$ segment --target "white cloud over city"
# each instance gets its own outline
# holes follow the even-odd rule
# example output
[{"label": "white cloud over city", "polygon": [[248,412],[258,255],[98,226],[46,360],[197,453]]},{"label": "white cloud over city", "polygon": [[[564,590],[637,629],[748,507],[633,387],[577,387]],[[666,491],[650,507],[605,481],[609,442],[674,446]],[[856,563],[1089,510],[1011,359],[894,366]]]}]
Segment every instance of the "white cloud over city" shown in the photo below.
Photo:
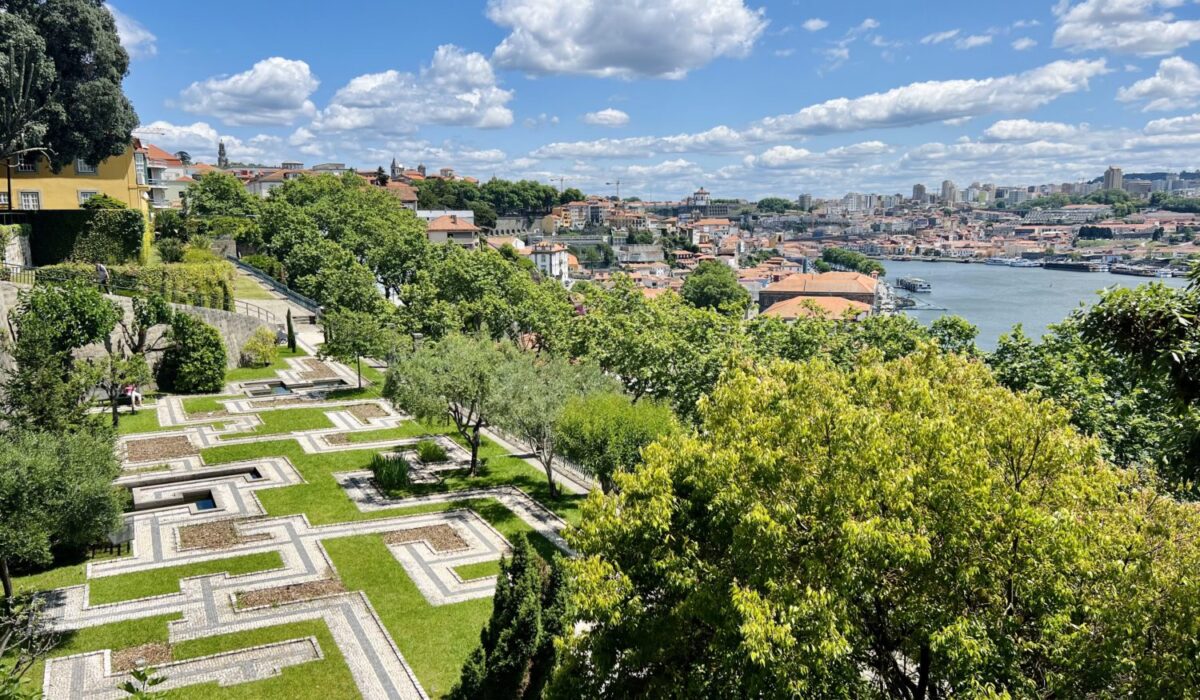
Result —
[{"label": "white cloud over city", "polygon": [[215,117],[229,125],[265,125],[290,124],[299,119],[316,115],[316,107],[308,98],[317,89],[319,82],[306,62],[278,57],[271,57],[258,62],[248,70],[228,76],[217,76],[193,83],[181,92],[178,101],[179,108],[191,113]]}]

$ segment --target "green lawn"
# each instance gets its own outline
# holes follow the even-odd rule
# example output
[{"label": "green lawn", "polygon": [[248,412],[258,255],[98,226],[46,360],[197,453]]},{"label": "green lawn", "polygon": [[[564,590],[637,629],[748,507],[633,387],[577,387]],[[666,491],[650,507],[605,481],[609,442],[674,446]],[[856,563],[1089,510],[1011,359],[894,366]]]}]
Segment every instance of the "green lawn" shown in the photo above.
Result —
[{"label": "green lawn", "polygon": [[487,561],[478,563],[461,565],[453,568],[457,575],[464,581],[492,576],[499,574],[499,561]]},{"label": "green lawn", "polygon": [[329,407],[304,407],[262,411],[257,414],[262,421],[262,425],[244,435],[271,435],[287,433],[297,431],[332,428],[333,424],[326,415],[327,411],[337,410]]},{"label": "green lawn", "polygon": [[119,417],[118,434],[122,435],[146,432],[152,432],[165,429],[159,424],[156,411],[152,408],[145,408],[134,415],[123,411]]},{"label": "green lawn", "polygon": [[190,415],[195,413],[210,412],[224,409],[223,401],[243,399],[248,398],[244,395],[233,394],[235,395],[218,395],[200,396],[183,399],[182,404],[184,411]]},{"label": "green lawn", "polygon": [[[259,681],[220,688],[215,684],[194,685],[165,693],[164,698],[235,698],[285,700],[308,697],[347,698],[359,696],[350,671],[326,624],[318,619],[185,641],[173,645],[173,659],[183,660],[283,641],[313,636],[319,644],[325,659],[284,668],[280,675]],[[55,657],[105,649],[119,650],[156,642],[168,642],[167,624],[180,616],[173,614],[86,628],[66,634],[49,656]],[[25,675],[26,688],[40,688],[44,673],[44,662],[39,662]]]},{"label": "green lawn", "polygon": [[281,568],[284,564],[277,550],[177,566],[140,571],[116,576],[89,579],[89,600],[92,606],[178,592],[180,579],[196,576],[215,574],[224,572],[235,575]]},{"label": "green lawn", "polygon": [[236,299],[251,301],[258,300],[270,300],[280,298],[269,291],[252,278],[246,275],[240,274],[235,278],[233,292]]},{"label": "green lawn", "polygon": [[289,369],[286,358],[294,358],[307,356],[306,352],[299,347],[294,352],[285,347],[280,347],[278,359],[272,364],[265,367],[237,368],[228,370],[226,374],[226,383],[236,383],[248,381],[273,379],[277,378],[277,371]]}]

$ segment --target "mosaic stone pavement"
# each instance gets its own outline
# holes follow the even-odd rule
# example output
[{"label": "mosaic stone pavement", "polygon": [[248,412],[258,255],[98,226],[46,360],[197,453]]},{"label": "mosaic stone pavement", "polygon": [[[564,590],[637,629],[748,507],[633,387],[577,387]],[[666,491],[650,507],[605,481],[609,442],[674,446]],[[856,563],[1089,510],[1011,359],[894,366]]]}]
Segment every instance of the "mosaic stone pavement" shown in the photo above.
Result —
[{"label": "mosaic stone pavement", "polygon": [[[133,537],[130,557],[94,562],[87,566],[87,580],[274,551],[282,560],[282,568],[231,576],[225,573],[181,579],[179,592],[104,605],[90,605],[88,583],[48,593],[48,613],[56,630],[71,630],[168,614],[182,616],[167,625],[170,643],[310,620],[324,620],[364,698],[425,698],[425,693],[364,593],[354,591],[295,602],[249,608],[237,607],[237,594],[322,581],[337,571],[322,544],[324,540],[357,535],[398,533],[386,547],[431,605],[445,605],[493,595],[496,576],[462,580],[455,568],[498,559],[510,550],[503,536],[472,510],[463,509],[315,526],[303,515],[268,518],[257,494],[262,490],[304,483],[303,477],[286,457],[268,457],[210,467],[197,454],[149,463],[124,463],[127,472],[117,482],[131,490],[134,509],[125,518]],[[294,438],[307,454],[352,450],[414,448],[421,437],[375,443],[333,444],[326,439],[333,434],[397,427],[409,419],[382,400],[315,401],[311,404],[325,409],[335,428],[267,436],[245,435],[262,422],[257,413],[272,409],[253,399],[234,399],[224,405],[229,416],[201,424],[188,418],[178,397],[167,397],[156,406],[161,424],[178,429],[123,437],[118,448],[122,458],[129,441],[182,434],[198,450],[211,446]],[[171,689],[204,682],[232,685],[271,677],[287,667],[323,660],[324,654],[315,638],[304,638],[166,664],[159,669]],[[559,533],[566,523],[515,487],[482,488],[391,500],[376,489],[367,471],[334,474],[347,497],[363,512],[486,498],[498,501],[565,552],[571,551]],[[112,669],[110,649],[50,659],[45,666],[44,698],[122,698],[116,687],[129,676]],[[220,548],[182,548],[180,528],[232,519],[239,537]],[[445,436],[436,438],[448,451],[451,459],[438,465],[416,465],[435,477],[439,469],[459,468],[469,455]],[[410,534],[442,531],[450,527],[456,547],[448,548]],[[344,407],[367,403],[378,405],[384,416],[361,420]]]}]

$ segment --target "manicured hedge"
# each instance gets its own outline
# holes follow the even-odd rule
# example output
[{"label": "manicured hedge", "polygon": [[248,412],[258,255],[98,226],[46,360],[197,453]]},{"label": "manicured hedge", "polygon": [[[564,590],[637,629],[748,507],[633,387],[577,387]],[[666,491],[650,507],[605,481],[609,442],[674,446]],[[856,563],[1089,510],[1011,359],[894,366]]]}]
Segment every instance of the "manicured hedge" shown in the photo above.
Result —
[{"label": "manicured hedge", "polygon": [[47,210],[30,213],[30,244],[34,265],[49,265],[67,261],[113,264],[140,259],[147,232],[146,221],[140,211],[128,209],[110,210],[73,210],[67,211]]},{"label": "manicured hedge", "polygon": [[[142,266],[134,265],[116,265],[109,267],[110,282],[116,292],[134,288],[145,293],[159,294],[170,302],[233,311],[234,307],[233,287],[236,271],[232,264],[223,261],[204,263],[179,263]],[[65,263],[42,267],[37,270],[38,283],[60,283],[74,278],[90,283],[97,282],[95,265],[86,263]]]}]

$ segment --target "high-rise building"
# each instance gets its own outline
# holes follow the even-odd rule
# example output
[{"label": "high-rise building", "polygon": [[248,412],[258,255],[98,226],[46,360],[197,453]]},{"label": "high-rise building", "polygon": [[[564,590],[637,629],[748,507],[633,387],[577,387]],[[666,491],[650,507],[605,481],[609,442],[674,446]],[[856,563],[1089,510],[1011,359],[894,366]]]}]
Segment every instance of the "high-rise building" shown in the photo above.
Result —
[{"label": "high-rise building", "polygon": [[1111,165],[1104,173],[1103,182],[1103,188],[1106,190],[1118,190],[1123,189],[1123,174],[1122,169]]},{"label": "high-rise building", "polygon": [[952,204],[956,203],[958,196],[957,187],[951,180],[944,180],[941,186],[941,201],[945,204]]},{"label": "high-rise building", "polygon": [[927,193],[926,188],[923,184],[915,184],[912,189],[912,198],[915,202],[924,203],[926,200]]},{"label": "high-rise building", "polygon": [[813,198],[811,194],[800,194],[797,201],[799,209],[808,210],[813,206]]}]

